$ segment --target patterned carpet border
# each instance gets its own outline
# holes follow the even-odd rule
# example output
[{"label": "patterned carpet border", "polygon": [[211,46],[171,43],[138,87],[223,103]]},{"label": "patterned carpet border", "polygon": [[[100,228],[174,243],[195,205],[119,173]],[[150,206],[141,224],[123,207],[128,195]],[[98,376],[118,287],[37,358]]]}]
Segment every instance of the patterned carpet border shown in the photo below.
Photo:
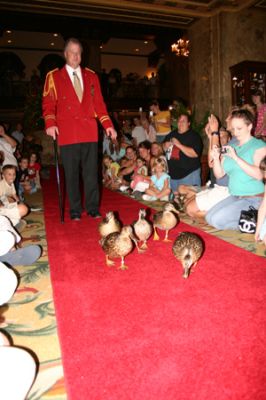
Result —
[{"label": "patterned carpet border", "polygon": [[[1,307],[0,312],[1,317],[0,324],[0,328],[9,333],[12,338],[14,345],[28,349],[33,353],[38,361],[38,373],[34,384],[26,400],[67,400],[64,382],[61,354],[57,331],[57,325],[54,308],[52,287],[51,283],[48,256],[44,255],[34,265],[28,266],[20,266],[13,268],[19,274],[19,286],[7,306]],[[23,238],[23,246],[30,244],[41,245],[47,255],[47,245],[43,211],[38,212],[31,212],[27,218],[27,225],[21,234]],[[27,199],[29,204],[43,208],[42,195],[40,191]]]}]

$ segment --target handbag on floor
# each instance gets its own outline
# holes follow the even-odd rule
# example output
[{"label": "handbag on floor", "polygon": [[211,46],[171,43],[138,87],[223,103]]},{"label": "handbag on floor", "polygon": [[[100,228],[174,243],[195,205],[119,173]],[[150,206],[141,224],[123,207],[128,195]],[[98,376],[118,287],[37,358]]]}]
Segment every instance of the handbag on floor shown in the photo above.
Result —
[{"label": "handbag on floor", "polygon": [[242,210],[240,214],[239,222],[238,227],[239,225],[239,230],[243,233],[255,233],[256,229],[257,220],[258,214],[258,210],[253,207],[254,206],[249,206],[249,210]]}]

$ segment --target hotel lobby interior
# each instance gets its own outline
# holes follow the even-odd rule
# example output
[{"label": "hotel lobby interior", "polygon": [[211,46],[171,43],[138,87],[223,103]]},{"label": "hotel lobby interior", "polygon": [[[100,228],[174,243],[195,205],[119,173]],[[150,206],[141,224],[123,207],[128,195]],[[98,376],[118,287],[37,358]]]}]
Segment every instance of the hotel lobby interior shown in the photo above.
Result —
[{"label": "hotel lobby interior", "polygon": [[[99,221],[83,215],[80,222],[70,220],[64,185],[63,168],[58,164],[56,143],[45,133],[41,105],[46,74],[52,69],[64,67],[63,43],[69,38],[78,38],[83,46],[82,67],[88,67],[98,75],[108,112],[117,118],[118,126],[143,113],[148,116],[151,102],[157,98],[162,109],[171,111],[174,100],[186,108],[193,118],[194,125],[203,139],[204,149],[201,160],[203,185],[209,179],[208,144],[203,127],[206,115],[215,114],[223,126],[231,106],[251,105],[253,89],[260,89],[266,96],[266,0],[34,0],[28,1],[0,0],[0,120],[13,132],[18,122],[23,122],[23,132],[41,148],[41,189],[25,197],[32,211],[25,217],[26,225],[20,233],[22,238],[20,246],[37,245],[43,249],[40,258],[30,266],[13,267],[18,280],[17,289],[8,302],[0,306],[0,400],[194,400],[265,400],[266,348],[266,301],[265,245],[254,241],[254,235],[228,230],[219,230],[180,212],[176,226],[169,231],[169,241],[148,239],[148,250],[138,252],[136,245],[126,258],[128,270],[107,267],[100,240]],[[6,368],[1,363],[1,332],[7,336],[12,348],[22,348],[33,357],[36,370],[32,384],[24,394],[11,395],[1,391],[1,372]],[[149,222],[162,210],[162,202],[136,201],[129,194],[111,190],[101,186],[100,212],[104,216],[112,209],[123,225],[133,225],[142,207],[146,209]],[[182,279],[182,267],[173,255],[173,242],[181,231],[190,231],[200,236],[204,244],[202,256],[188,279]],[[11,373],[11,386],[15,386],[18,378]]]}]

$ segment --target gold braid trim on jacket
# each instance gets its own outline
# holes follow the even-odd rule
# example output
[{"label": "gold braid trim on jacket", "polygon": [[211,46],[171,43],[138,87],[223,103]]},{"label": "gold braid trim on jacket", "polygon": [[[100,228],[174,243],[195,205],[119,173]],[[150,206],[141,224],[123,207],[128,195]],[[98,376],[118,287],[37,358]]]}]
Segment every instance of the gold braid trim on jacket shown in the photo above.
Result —
[{"label": "gold braid trim on jacket", "polygon": [[52,91],[54,94],[56,100],[57,98],[57,93],[53,77],[53,72],[59,69],[57,68],[48,73],[46,79],[43,92],[43,97],[45,97]]},{"label": "gold braid trim on jacket", "polygon": [[101,123],[102,123],[107,120],[110,120],[109,116],[105,115],[103,116],[99,119]]},{"label": "gold braid trim on jacket", "polygon": [[87,67],[85,67],[85,69],[95,74],[95,71],[90,69]]}]

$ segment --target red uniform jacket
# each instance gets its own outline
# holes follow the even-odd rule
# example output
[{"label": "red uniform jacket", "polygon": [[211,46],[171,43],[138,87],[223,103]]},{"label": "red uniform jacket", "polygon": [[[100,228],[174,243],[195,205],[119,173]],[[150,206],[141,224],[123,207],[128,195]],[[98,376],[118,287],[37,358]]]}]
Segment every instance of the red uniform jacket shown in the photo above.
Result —
[{"label": "red uniform jacket", "polygon": [[59,131],[58,141],[60,145],[64,145],[87,142],[98,142],[98,130],[96,118],[98,118],[104,129],[113,127],[112,123],[108,115],[104,101],[102,97],[99,81],[95,72],[86,68],[82,69],[83,87],[83,95],[82,102],[79,101],[70,78],[65,67],[58,69],[49,72],[46,77],[43,94],[43,114],[46,129],[52,126],[57,126]]}]

